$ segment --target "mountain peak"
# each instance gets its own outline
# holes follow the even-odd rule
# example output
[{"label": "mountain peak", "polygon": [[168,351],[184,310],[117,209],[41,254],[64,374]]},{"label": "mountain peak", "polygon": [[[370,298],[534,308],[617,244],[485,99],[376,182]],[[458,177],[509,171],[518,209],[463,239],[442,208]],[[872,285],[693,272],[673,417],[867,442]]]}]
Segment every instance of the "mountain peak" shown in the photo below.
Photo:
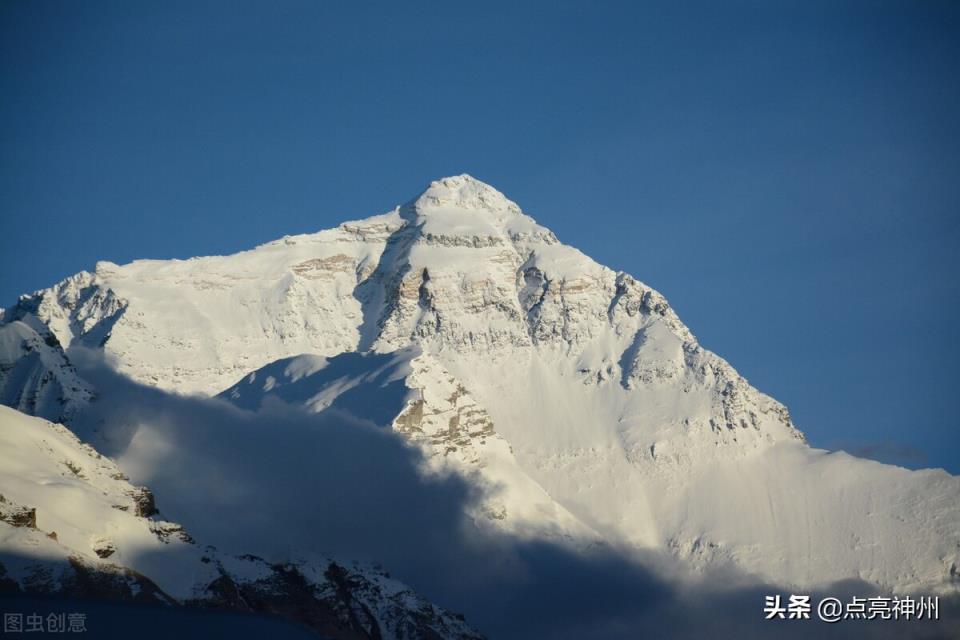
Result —
[{"label": "mountain peak", "polygon": [[[96,442],[144,469],[161,468],[164,460],[197,460],[162,477],[180,511],[196,501],[179,491],[183,478],[202,473],[210,458],[191,456],[193,442],[160,454],[151,443],[166,442],[187,407],[175,394],[222,393],[248,411],[262,410],[264,401],[294,402],[345,426],[358,422],[389,427],[421,451],[409,460],[426,471],[453,472],[471,497],[448,514],[524,541],[564,541],[594,549],[596,535],[612,549],[665,552],[700,572],[715,566],[798,588],[857,578],[894,591],[956,592],[960,551],[960,508],[944,496],[960,496],[960,480],[941,471],[913,472],[806,447],[784,406],[754,388],[725,360],[703,348],[660,294],[627,274],[604,267],[556,239],[497,190],[465,174],[436,180],[419,197],[388,213],[228,256],[103,266],[23,298],[5,315],[0,338],[0,401],[43,415],[69,417]],[[286,440],[297,428],[261,442],[286,448],[262,455],[257,431],[231,413],[202,421],[224,426],[223,448],[209,452],[231,480],[274,477],[276,456],[320,443]],[[297,523],[303,500],[283,503],[266,494],[252,501],[273,509],[269,522]],[[261,527],[246,503],[237,506],[226,537]],[[297,551],[281,542],[274,552],[275,527],[258,538],[272,555]],[[315,529],[302,524],[289,533],[308,546],[317,542]],[[80,378],[87,369],[96,376],[98,403]],[[141,409],[143,394],[130,384],[159,387]],[[71,368],[63,347],[78,355],[79,371]],[[230,467],[235,452],[246,447],[251,455]],[[250,444],[237,446],[232,437],[250,431]],[[904,553],[902,540],[911,540],[918,553]],[[303,465],[317,460],[308,450]]]},{"label": "mountain peak", "polygon": [[419,214],[454,209],[458,210],[481,211],[520,214],[520,208],[495,188],[467,174],[463,174],[434,180],[427,189],[412,203]]}]

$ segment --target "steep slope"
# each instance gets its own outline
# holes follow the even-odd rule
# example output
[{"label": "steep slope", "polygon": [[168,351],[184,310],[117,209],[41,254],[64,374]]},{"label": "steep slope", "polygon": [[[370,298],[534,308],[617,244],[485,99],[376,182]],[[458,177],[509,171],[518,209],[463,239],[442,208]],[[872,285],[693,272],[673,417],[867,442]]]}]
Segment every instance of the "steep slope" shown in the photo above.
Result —
[{"label": "steep slope", "polygon": [[[133,380],[176,392],[214,394],[234,385],[225,396],[254,409],[265,395],[322,408],[333,402],[364,417],[363,405],[382,400],[374,421],[405,433],[439,455],[454,445],[458,465],[473,465],[483,482],[503,483],[502,470],[510,468],[507,495],[525,496],[548,509],[522,508],[512,497],[507,513],[539,514],[537,531],[557,526],[566,537],[587,542],[595,533],[612,543],[671,551],[699,568],[728,563],[782,582],[807,585],[857,576],[894,589],[956,589],[960,531],[960,480],[940,471],[913,472],[807,448],[784,407],[748,384],[726,361],[701,347],[660,294],[629,275],[610,270],[563,243],[496,190],[466,175],[436,181],[415,200],[390,212],[318,233],[286,238],[233,256],[97,265],[97,269],[23,299],[3,317],[36,321],[48,327],[63,345],[101,348]],[[448,400],[452,394],[469,400],[473,426],[451,428],[448,411],[467,407]],[[380,385],[376,354],[408,362]],[[359,369],[333,377],[323,366],[343,366],[355,352]],[[499,472],[483,459],[492,450],[503,450]],[[402,356],[414,344],[422,356]]]},{"label": "steep slope", "polygon": [[[668,550],[698,569],[729,563],[751,573],[805,587],[854,578],[902,591],[957,590],[959,479],[939,470],[911,471],[787,441],[762,448],[711,455],[688,429],[675,436],[667,427],[647,436],[605,413],[618,406],[616,394],[584,401],[579,380],[552,380],[541,362],[484,372],[484,363],[474,362],[462,378],[499,372],[498,383],[486,381],[479,403],[457,380],[455,390],[437,385],[444,377],[424,376],[431,362],[426,357],[403,351],[381,356],[350,354],[329,359],[306,356],[282,360],[253,373],[221,395],[250,410],[277,400],[321,410],[332,408],[391,426],[426,448],[435,462],[439,459],[468,475],[479,473],[476,484],[493,488],[481,514],[509,532],[562,537],[588,544],[597,540]],[[491,463],[486,441],[498,443],[512,442],[500,461]],[[511,394],[528,394],[545,399],[532,404]],[[402,382],[408,391],[405,397],[388,386]],[[653,444],[641,446],[630,440],[646,436]],[[508,425],[499,435],[491,426]],[[508,413],[531,406],[530,413]],[[465,430],[457,429],[466,415]]]},{"label": "steep slope", "polygon": [[69,422],[93,397],[93,392],[89,385],[81,379],[66,357],[53,334],[31,316],[27,316],[37,328],[25,322],[15,321],[0,326],[0,403],[34,415],[58,422]]},{"label": "steep slope", "polygon": [[307,562],[270,562],[252,555],[232,556],[195,542],[179,525],[156,518],[153,497],[146,489],[131,486],[115,464],[80,442],[68,429],[0,406],[0,568],[0,592],[63,595],[255,611],[283,615],[306,624],[328,638],[480,638],[459,618],[433,605],[376,567],[315,557]]},{"label": "steep slope", "polygon": [[487,412],[474,401],[469,392],[436,361],[415,346],[388,354],[364,353],[346,353],[328,359],[315,356],[302,356],[280,360],[249,375],[240,383],[223,392],[221,396],[246,409],[258,410],[266,400],[280,400],[289,404],[307,406],[313,412],[329,410],[345,413],[382,427],[390,427],[423,448],[427,462],[425,472],[439,474],[451,471],[468,478],[484,497],[469,514],[476,524],[524,538],[559,539],[589,543],[601,542],[601,538],[557,503],[520,468],[508,443],[496,432]]}]

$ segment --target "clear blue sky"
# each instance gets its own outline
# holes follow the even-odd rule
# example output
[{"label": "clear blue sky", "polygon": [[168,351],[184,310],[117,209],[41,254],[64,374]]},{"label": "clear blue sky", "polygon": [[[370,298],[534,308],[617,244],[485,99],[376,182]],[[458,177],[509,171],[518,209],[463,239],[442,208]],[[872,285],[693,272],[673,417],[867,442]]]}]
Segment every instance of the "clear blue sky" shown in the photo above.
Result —
[{"label": "clear blue sky", "polygon": [[960,474],[959,349],[956,329],[960,292],[960,2],[830,2],[500,3],[157,2],[0,2],[0,305],[106,258],[115,262],[233,252],[287,234],[306,232],[387,210],[440,176],[468,172],[496,186],[566,241],[611,267],[628,271],[662,291],[705,345],[728,359],[758,387],[785,402],[812,443],[915,466],[940,465]]}]

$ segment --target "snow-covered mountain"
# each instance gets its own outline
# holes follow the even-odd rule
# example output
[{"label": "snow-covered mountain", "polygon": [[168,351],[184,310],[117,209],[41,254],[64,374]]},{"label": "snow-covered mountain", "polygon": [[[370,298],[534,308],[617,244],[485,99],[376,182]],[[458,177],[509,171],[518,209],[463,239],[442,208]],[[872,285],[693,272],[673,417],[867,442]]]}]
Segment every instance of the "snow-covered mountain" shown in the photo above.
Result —
[{"label": "snow-covered mountain", "polygon": [[59,416],[49,402],[16,402],[18,380],[43,378],[65,365],[51,357],[23,365],[30,352],[13,345],[49,331],[49,349],[95,350],[132,381],[179,394],[217,395],[251,412],[267,403],[289,403],[317,411],[335,410],[400,432],[427,454],[427,474],[453,470],[482,489],[484,498],[471,516],[480,525],[530,539],[548,539],[583,548],[602,543],[630,549],[666,551],[698,570],[727,565],[783,584],[811,586],[855,577],[895,591],[956,591],[960,586],[960,479],[939,470],[912,471],[808,447],[783,405],[754,388],[723,359],[701,347],[661,294],[629,275],[606,268],[565,244],[491,186],[465,175],[437,180],[416,199],[387,213],[312,234],[290,236],[235,255],[164,261],[144,260],[121,266],[106,262],[26,297],[4,312],[2,365],[5,402],[53,419],[70,416],[93,392],[80,380],[48,387],[71,410]]},{"label": "snow-covered mountain", "polygon": [[286,616],[310,626],[327,638],[481,638],[460,618],[433,605],[376,567],[313,556],[309,561],[271,563],[253,555],[229,555],[194,540],[180,525],[160,519],[151,492],[131,485],[117,466],[62,426],[0,406],[0,593],[57,594],[86,598],[96,597],[178,606],[183,604],[212,608],[254,611]]},{"label": "snow-covered mountain", "polygon": [[89,385],[83,381],[69,362],[54,335],[32,316],[25,316],[26,322],[17,320],[0,326],[0,403],[33,415],[40,415],[57,422],[69,422],[93,397],[93,392]]}]

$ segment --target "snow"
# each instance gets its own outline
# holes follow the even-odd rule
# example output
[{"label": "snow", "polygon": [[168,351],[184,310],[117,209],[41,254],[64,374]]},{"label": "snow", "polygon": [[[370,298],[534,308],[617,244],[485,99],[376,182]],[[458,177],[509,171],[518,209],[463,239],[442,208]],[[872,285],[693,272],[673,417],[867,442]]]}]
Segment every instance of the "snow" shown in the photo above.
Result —
[{"label": "snow", "polygon": [[[292,236],[235,255],[117,265],[100,263],[93,274],[80,274],[27,298],[2,316],[47,327],[67,349],[93,348],[133,381],[180,395],[218,395],[253,413],[274,401],[301,406],[315,412],[333,411],[401,433],[423,451],[427,475],[453,470],[483,490],[485,498],[470,515],[477,522],[523,538],[565,539],[578,549],[602,541],[642,552],[651,549],[670,553],[697,569],[731,565],[764,578],[797,585],[815,585],[838,579],[861,578],[894,590],[957,590],[950,573],[960,561],[960,480],[941,471],[914,472],[808,448],[782,405],[748,384],[727,362],[701,347],[661,294],[630,276],[607,268],[558,240],[497,190],[467,175],[436,180],[422,195],[389,212],[318,233]],[[130,464],[164,442],[162,429],[144,423],[123,460]]]},{"label": "snow", "polygon": [[[198,562],[171,563],[167,558],[187,556],[199,561],[200,551],[176,537],[164,542],[151,529],[151,521],[135,515],[136,508],[132,495],[136,489],[126,481],[114,463],[83,444],[65,427],[27,416],[7,407],[0,406],[0,485],[4,499],[36,509],[37,530],[13,529],[6,530],[6,540],[0,547],[4,557],[19,555],[27,557],[38,556],[53,559],[77,556],[96,566],[101,564],[94,550],[98,543],[109,542],[117,548],[108,563],[123,565],[150,576],[166,593],[181,597],[189,595],[198,577],[184,570],[185,566],[205,567]],[[50,532],[56,532],[57,543],[46,537]]]},{"label": "snow", "polygon": [[[91,388],[79,377],[58,346],[53,344],[49,334],[35,318],[29,317],[27,322],[16,320],[0,326],[0,403],[57,421],[68,421],[94,397]],[[38,325],[46,337],[41,336],[31,324]]]},{"label": "snow", "polygon": [[[106,575],[125,585],[129,599],[153,597],[167,603],[209,599],[215,596],[206,586],[226,575],[236,585],[254,585],[264,599],[272,596],[281,570],[264,559],[249,555],[230,555],[193,542],[177,524],[138,516],[133,494],[138,490],[127,482],[116,465],[80,441],[66,428],[0,405],[0,575],[25,592],[55,594],[77,584],[76,565],[100,572],[99,585]],[[327,575],[333,560],[312,553],[310,559],[285,562],[281,571],[297,570],[306,580],[297,604],[305,623],[346,599],[364,612],[369,625],[377,625],[384,640],[426,636],[425,627],[441,638],[478,638],[465,622],[422,598],[405,585],[384,575],[381,569],[357,563],[341,562],[347,572],[346,585],[333,585]],[[9,517],[25,508],[36,510],[36,527]],[[162,591],[142,594],[150,579]],[[310,597],[320,599],[316,611],[305,604]],[[97,594],[67,592],[67,596],[91,598]],[[96,551],[111,553],[102,560]],[[341,617],[345,629],[350,623]]]}]

